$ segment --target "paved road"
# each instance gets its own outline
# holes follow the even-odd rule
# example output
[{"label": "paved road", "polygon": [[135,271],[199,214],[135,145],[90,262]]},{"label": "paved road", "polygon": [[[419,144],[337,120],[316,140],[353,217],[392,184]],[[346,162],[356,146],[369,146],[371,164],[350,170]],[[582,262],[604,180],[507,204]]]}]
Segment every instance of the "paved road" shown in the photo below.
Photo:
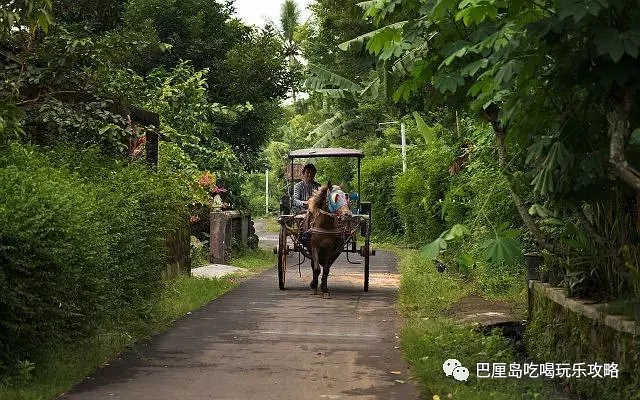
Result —
[{"label": "paved road", "polygon": [[303,265],[301,278],[296,267],[290,266],[287,275],[287,290],[279,291],[277,285],[277,272],[273,269],[246,281],[237,288],[180,320],[168,331],[126,353],[98,371],[62,398],[68,400],[121,399],[159,400],[168,399],[247,399],[396,399],[409,400],[419,398],[418,392],[409,379],[409,372],[398,348],[397,334],[401,323],[394,307],[399,277],[394,268],[395,261],[391,255],[379,252],[373,260],[369,292],[363,292],[363,269],[361,265],[348,265],[341,256],[329,277],[330,299],[312,295],[308,286],[311,276],[308,261]]}]

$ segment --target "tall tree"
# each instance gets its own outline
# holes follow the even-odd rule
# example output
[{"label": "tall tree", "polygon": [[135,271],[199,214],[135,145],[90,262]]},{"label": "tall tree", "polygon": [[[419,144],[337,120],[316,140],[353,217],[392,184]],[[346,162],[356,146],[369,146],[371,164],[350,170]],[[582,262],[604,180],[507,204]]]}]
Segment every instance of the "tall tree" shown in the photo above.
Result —
[{"label": "tall tree", "polygon": [[[395,98],[407,100],[415,93],[429,92],[432,104],[448,104],[451,99],[463,100],[475,112],[487,119],[494,131],[498,166],[509,183],[513,200],[525,225],[544,249],[565,257],[572,255],[574,273],[567,276],[569,283],[585,286],[587,282],[614,295],[624,294],[634,283],[639,294],[637,268],[640,257],[637,222],[629,219],[624,209],[635,209],[640,201],[640,164],[637,157],[640,146],[640,122],[637,112],[640,107],[640,31],[636,22],[640,19],[640,4],[633,0],[555,0],[542,3],[498,0],[456,1],[383,0],[370,3],[365,15],[383,24],[390,15],[401,13],[411,17],[405,26],[384,28],[368,41],[367,48],[383,60],[401,60],[403,65]],[[552,214],[526,204],[526,200],[543,203],[557,215],[563,215],[563,233],[551,235],[539,224]],[[585,253],[602,260],[598,266],[585,266]],[[531,186],[525,192],[522,180],[528,179]]]},{"label": "tall tree", "polygon": [[[289,72],[291,74],[296,70],[299,64],[295,57],[299,54],[299,46],[295,39],[295,33],[299,26],[299,19],[300,13],[297,4],[294,0],[285,0],[281,7],[280,21],[281,33],[285,51],[284,55],[287,56]],[[294,104],[296,101],[297,83],[292,81],[291,86],[292,97]]]},{"label": "tall tree", "polygon": [[362,18],[363,10],[357,4],[359,0],[348,0],[344,1],[332,0],[315,0],[309,7],[314,15],[308,31],[307,37],[301,45],[305,59],[314,64],[330,70],[335,73],[356,81],[366,80],[370,70],[375,69],[376,59],[364,50],[344,52],[338,49],[339,44],[373,30],[374,26],[371,22]]}]

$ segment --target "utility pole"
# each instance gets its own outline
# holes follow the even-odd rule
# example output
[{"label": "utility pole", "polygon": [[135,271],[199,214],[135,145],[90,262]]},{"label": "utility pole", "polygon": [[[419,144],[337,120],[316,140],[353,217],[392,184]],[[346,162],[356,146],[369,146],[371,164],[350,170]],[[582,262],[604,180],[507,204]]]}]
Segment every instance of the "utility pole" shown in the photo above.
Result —
[{"label": "utility pole", "polygon": [[401,144],[402,164],[402,172],[406,172],[407,167],[406,158],[406,137],[405,124],[404,122],[396,121],[391,121],[393,122],[388,122],[378,123],[378,126],[385,125],[391,125],[400,123],[401,131]]},{"label": "utility pole", "polygon": [[268,215],[269,209],[269,171],[268,168],[265,172],[265,198],[265,215]]},{"label": "utility pole", "polygon": [[406,141],[405,128],[405,124],[401,122],[401,143],[402,163],[403,173],[406,172],[407,167],[406,162]]}]

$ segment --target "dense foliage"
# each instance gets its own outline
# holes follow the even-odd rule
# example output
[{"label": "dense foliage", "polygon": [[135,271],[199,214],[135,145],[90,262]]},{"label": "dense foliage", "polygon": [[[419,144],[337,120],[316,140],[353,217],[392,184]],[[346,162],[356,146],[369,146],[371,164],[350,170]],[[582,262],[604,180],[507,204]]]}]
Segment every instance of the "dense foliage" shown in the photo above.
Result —
[{"label": "dense foliage", "polygon": [[[382,60],[395,61],[395,77],[403,81],[395,90],[395,98],[408,100],[427,91],[431,93],[416,109],[420,111],[438,104],[462,105],[485,116],[493,129],[498,171],[507,184],[524,226],[536,242],[538,250],[548,251],[562,271],[561,278],[575,295],[602,289],[614,297],[637,292],[638,237],[637,216],[627,216],[637,207],[640,176],[637,172],[637,123],[634,116],[638,101],[638,31],[633,22],[640,12],[636,2],[612,0],[607,2],[555,1],[548,4],[493,1],[433,1],[424,3],[415,1],[384,1],[367,4],[366,15],[384,26],[367,41],[366,47]],[[506,240],[494,249],[508,255],[513,248]],[[401,26],[393,23],[397,17],[407,17],[406,23]],[[499,240],[499,229],[494,229]]]},{"label": "dense foliage", "polygon": [[[279,104],[293,80],[286,64],[283,45],[274,30],[249,27],[233,17],[233,4],[227,1],[120,0],[96,1],[44,0],[16,0],[0,8],[0,168],[2,197],[0,201],[0,306],[0,377],[12,374],[52,346],[119,326],[146,323],[153,317],[167,263],[191,215],[196,245],[206,238],[198,225],[209,210],[214,193],[223,193],[225,202],[241,209],[249,204],[241,189],[250,170],[264,168],[260,154],[281,113]],[[158,166],[150,168],[144,161],[146,134],[154,129],[160,138]],[[140,109],[158,116],[159,126],[135,118]]]},{"label": "dense foliage", "polygon": [[[363,148],[368,158],[363,162],[363,200],[373,200],[374,234],[402,237],[414,245],[429,244],[423,249],[426,257],[443,259],[449,267],[473,274],[493,288],[504,288],[523,274],[522,253],[533,252],[544,255],[555,284],[564,284],[573,295],[601,294],[612,297],[637,296],[640,283],[637,264],[640,252],[637,211],[639,132],[635,118],[638,98],[638,31],[632,20],[640,12],[635,2],[614,0],[608,2],[556,1],[549,4],[495,1],[440,1],[387,0],[360,3],[364,20],[347,4],[348,12],[336,16],[330,2],[313,2],[314,22],[304,28],[303,54],[311,60],[305,85],[312,93],[304,115],[326,115],[310,127],[297,125],[302,116],[295,116],[282,135],[299,147],[342,145]],[[407,126],[408,168],[404,174],[389,161],[398,155],[400,121]],[[495,280],[492,276],[511,276]]]},{"label": "dense foliage", "polygon": [[101,326],[118,324],[119,320],[148,319],[159,298],[160,283],[167,258],[167,235],[187,218],[186,204],[191,190],[183,179],[169,175],[150,175],[145,165],[125,163],[99,155],[95,148],[75,154],[66,149],[43,151],[31,146],[13,144],[0,156],[0,170],[3,194],[0,204],[1,279],[0,284],[2,311],[0,338],[2,345],[0,371],[4,373],[18,361],[30,360],[36,350],[53,342],[68,341],[80,336],[91,334]]}]

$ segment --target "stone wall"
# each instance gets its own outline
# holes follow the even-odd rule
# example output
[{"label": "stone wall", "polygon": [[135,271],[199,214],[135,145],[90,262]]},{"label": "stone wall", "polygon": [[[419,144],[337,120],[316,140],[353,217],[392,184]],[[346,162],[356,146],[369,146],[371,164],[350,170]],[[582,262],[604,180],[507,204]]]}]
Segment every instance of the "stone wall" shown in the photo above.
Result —
[{"label": "stone wall", "polygon": [[556,378],[560,387],[585,399],[640,399],[640,326],[637,321],[618,315],[611,315],[606,312],[607,305],[578,299],[568,298],[564,289],[534,280],[529,280],[529,315],[525,338],[529,354],[536,362],[603,364],[617,363],[619,372],[617,378],[607,377],[600,378],[586,377]]}]

